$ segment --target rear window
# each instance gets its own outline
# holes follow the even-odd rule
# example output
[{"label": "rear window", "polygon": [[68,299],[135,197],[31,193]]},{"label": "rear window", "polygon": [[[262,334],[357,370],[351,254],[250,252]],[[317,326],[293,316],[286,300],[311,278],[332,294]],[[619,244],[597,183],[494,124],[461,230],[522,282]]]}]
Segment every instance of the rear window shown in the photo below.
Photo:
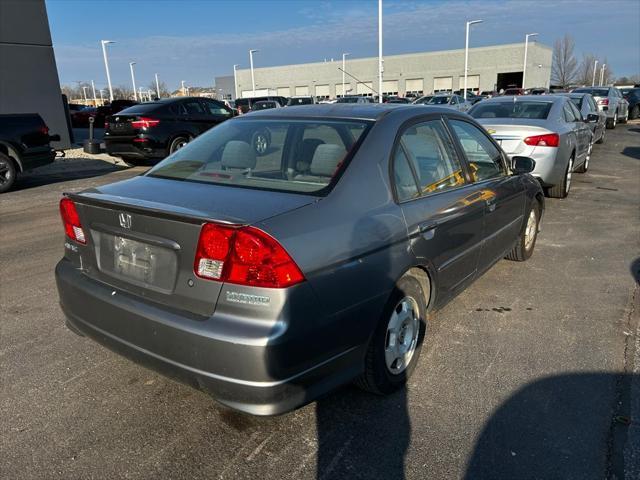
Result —
[{"label": "rear window", "polygon": [[154,177],[241,187],[324,195],[330,191],[366,134],[372,122],[344,120],[251,119],[246,117],[223,123],[197,138],[151,169],[146,175]]},{"label": "rear window", "polygon": [[140,104],[132,106],[118,112],[120,114],[130,114],[134,115],[145,114],[160,111],[158,110],[164,105],[160,103],[143,103],[145,104]]},{"label": "rear window", "polygon": [[609,94],[609,89],[597,88],[579,88],[574,90],[573,91],[573,92],[578,93],[588,93],[594,96],[603,97],[607,97]]},{"label": "rear window", "polygon": [[450,97],[446,96],[435,96],[430,99],[427,103],[429,105],[439,105],[448,104]]},{"label": "rear window", "polygon": [[579,109],[581,109],[582,105],[583,98],[581,97],[570,97],[571,102]]},{"label": "rear window", "polygon": [[305,97],[301,98],[290,98],[288,101],[287,106],[304,105],[313,104],[313,100],[309,97]]},{"label": "rear window", "polygon": [[480,119],[485,118],[517,118],[540,119],[540,120],[547,119],[552,106],[552,102],[534,101],[506,101],[504,102],[480,103],[471,109],[469,113],[472,117]]}]

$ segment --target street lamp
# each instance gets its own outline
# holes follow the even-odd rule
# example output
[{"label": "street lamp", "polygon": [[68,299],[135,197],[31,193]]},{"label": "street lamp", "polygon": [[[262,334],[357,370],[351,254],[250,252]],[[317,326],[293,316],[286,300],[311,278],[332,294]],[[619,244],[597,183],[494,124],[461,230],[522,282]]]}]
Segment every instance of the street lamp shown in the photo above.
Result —
[{"label": "street lamp", "polygon": [[345,79],[346,61],[346,57],[350,55],[350,53],[343,53],[342,56],[342,97],[346,96],[345,85]]},{"label": "street lamp", "polygon": [[471,25],[484,22],[481,20],[475,20],[473,21],[467,21],[466,24],[465,50],[465,57],[464,80],[464,96],[465,102],[467,98],[468,66],[468,59],[469,37],[469,30]]},{"label": "street lamp", "polygon": [[594,62],[594,66],[592,82],[592,87],[595,86],[596,71],[597,69],[598,60],[595,60]]},{"label": "street lamp", "polygon": [[183,80],[181,80],[181,84],[182,96],[186,96],[185,83],[185,81]]},{"label": "street lamp", "polygon": [[600,86],[603,86],[604,84],[604,74],[606,66],[606,64],[603,64],[601,68],[600,77]]},{"label": "street lamp", "polygon": [[86,92],[87,86],[82,86],[83,94],[84,96],[85,106],[88,102],[88,100]]},{"label": "street lamp", "polygon": [[252,82],[252,94],[255,98],[255,81],[254,72],[253,57],[253,53],[260,51],[255,49],[250,49],[252,50],[249,50],[250,61],[250,65]]},{"label": "street lamp", "polygon": [[136,87],[134,69],[134,65],[137,63],[135,62],[129,62],[131,74],[133,88],[134,96],[134,100],[137,101],[138,99],[136,95]]},{"label": "street lamp", "polygon": [[238,93],[237,74],[237,68],[239,65],[240,64],[235,64],[233,65],[234,79],[234,89],[235,99],[239,98],[238,97]]},{"label": "street lamp", "polygon": [[101,101],[101,105],[105,105],[104,104],[103,89],[101,89],[99,90]]},{"label": "street lamp", "polygon": [[159,82],[158,77],[158,73],[155,73],[156,91],[158,99],[160,98]]},{"label": "street lamp", "polygon": [[94,80],[91,80],[91,84],[93,93],[93,96],[94,106],[97,106],[96,90],[95,87]]},{"label": "street lamp", "polygon": [[110,101],[113,101],[113,93],[110,75],[108,60],[106,49],[106,45],[115,43],[114,41],[106,40],[101,40],[106,73],[109,91],[109,95]]},{"label": "street lamp", "polygon": [[383,69],[382,46],[382,0],[378,0],[378,51],[378,81],[379,79],[378,91],[379,103],[383,103],[382,89],[383,83]]},{"label": "street lamp", "polygon": [[537,33],[531,33],[525,35],[525,43],[524,58],[523,73],[522,84],[522,88],[525,89],[526,74],[527,62],[528,47],[529,37],[537,36],[539,34]]}]

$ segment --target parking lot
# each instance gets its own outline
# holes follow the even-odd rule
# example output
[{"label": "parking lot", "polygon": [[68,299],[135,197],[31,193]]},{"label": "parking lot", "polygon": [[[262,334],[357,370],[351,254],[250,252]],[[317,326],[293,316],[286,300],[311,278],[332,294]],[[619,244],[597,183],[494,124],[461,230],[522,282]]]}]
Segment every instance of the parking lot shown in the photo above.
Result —
[{"label": "parking lot", "polygon": [[61,192],[74,191],[135,176],[144,169],[127,169],[103,159],[71,158],[21,178],[16,190],[0,196],[0,279],[2,392],[0,427],[2,431],[0,470],[5,478],[323,478],[596,478],[636,478],[640,444],[640,398],[638,325],[640,252],[640,125],[621,125],[608,133],[605,145],[596,145],[588,174],[575,174],[570,196],[564,200],[549,199],[534,257],[527,263],[502,261],[436,315],[435,328],[429,331],[419,364],[407,390],[382,399],[349,386],[292,413],[272,418],[255,418],[223,408],[205,394],[144,369],[67,330],[60,308],[52,270],[63,253],[63,232],[57,208]]}]

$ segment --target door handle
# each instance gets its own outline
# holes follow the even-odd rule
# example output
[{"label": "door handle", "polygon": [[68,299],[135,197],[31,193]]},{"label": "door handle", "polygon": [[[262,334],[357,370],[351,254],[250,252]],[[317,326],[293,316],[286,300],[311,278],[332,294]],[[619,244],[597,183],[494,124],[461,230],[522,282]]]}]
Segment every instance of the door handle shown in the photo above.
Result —
[{"label": "door handle", "polygon": [[493,212],[494,211],[496,207],[495,198],[491,198],[486,200],[486,204],[489,211],[489,212]]}]

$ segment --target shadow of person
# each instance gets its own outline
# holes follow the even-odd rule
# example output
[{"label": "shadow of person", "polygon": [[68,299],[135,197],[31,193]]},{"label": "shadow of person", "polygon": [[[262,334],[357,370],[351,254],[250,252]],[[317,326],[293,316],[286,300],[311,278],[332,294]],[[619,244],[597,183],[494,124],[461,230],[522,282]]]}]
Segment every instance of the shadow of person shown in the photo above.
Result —
[{"label": "shadow of person", "polygon": [[625,398],[629,391],[633,376],[611,373],[580,373],[549,377],[529,384],[515,393],[492,415],[478,439],[472,456],[467,467],[465,479],[539,479],[544,478],[573,479],[597,479],[608,478],[606,469],[622,470],[624,444],[628,417],[628,405]]}]

